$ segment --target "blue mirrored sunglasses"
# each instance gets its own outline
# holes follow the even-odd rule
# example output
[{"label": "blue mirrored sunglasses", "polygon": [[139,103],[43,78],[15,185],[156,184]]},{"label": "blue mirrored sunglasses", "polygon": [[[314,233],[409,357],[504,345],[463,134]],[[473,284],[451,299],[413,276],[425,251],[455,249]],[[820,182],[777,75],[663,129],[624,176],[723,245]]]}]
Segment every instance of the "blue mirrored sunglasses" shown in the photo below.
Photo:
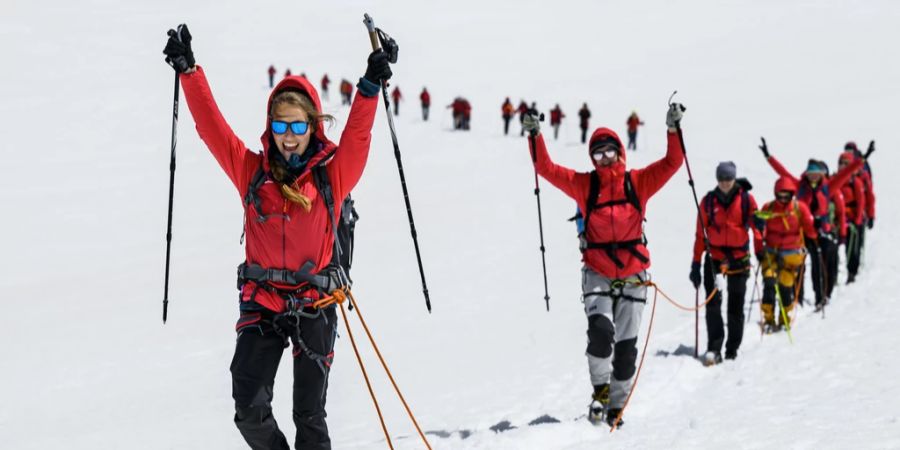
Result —
[{"label": "blue mirrored sunglasses", "polygon": [[291,122],[277,121],[273,120],[271,123],[271,128],[273,133],[278,134],[283,134],[287,132],[288,126],[290,126],[291,132],[296,135],[304,135],[308,130],[309,126],[308,122],[301,121]]}]

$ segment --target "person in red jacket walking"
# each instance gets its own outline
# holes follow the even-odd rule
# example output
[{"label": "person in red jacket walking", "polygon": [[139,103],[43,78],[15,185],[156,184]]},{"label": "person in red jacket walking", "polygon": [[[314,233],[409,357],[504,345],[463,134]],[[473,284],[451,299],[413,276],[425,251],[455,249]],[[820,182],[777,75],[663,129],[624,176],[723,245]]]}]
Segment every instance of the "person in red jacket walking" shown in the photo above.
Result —
[{"label": "person in red jacket walking", "polygon": [[353,86],[347,79],[342,79],[340,86],[340,91],[342,98],[342,105],[351,105],[352,103]]},{"label": "person in red jacket walking", "polygon": [[521,100],[516,110],[517,114],[518,114],[521,127],[520,136],[524,136],[526,131],[524,125],[524,121],[526,113],[530,110],[527,104],[524,100]]},{"label": "person in red jacket walking", "polygon": [[331,81],[327,74],[324,74],[320,82],[321,89],[323,94],[323,96],[327,101],[329,98],[329,88]]},{"label": "person in red jacket walking", "polygon": [[558,134],[559,128],[561,124],[561,120],[566,116],[561,110],[559,104],[556,104],[554,108],[550,112],[550,124],[554,130],[554,140],[558,140]]},{"label": "person in red jacket walking", "polygon": [[[848,274],[847,283],[853,283],[858,275],[863,242],[865,231],[870,222],[869,211],[872,215],[871,217],[874,221],[874,196],[868,188],[865,169],[857,169],[852,175],[841,191],[844,197],[846,207],[848,232],[845,240]],[[839,168],[849,168],[861,159],[852,151],[846,151],[839,157]]]},{"label": "person in red jacket walking", "polygon": [[274,65],[270,65],[269,69],[268,67],[268,72],[270,89],[274,87],[274,77],[276,73],[276,69],[275,69]]},{"label": "person in red jacket walking", "polygon": [[[317,90],[304,77],[286,77],[270,93],[260,154],[251,151],[232,131],[217,106],[202,68],[195,65],[187,27],[179,27],[180,32],[171,36],[164,51],[178,73],[198,133],[237,190],[245,208],[246,262],[239,267],[240,298],[236,348],[231,365],[233,395],[236,412],[233,421],[252,449],[287,449],[290,445],[272,415],[271,404],[275,374],[288,340],[293,341],[293,419],[297,430],[294,445],[296,449],[330,449],[325,407],[328,374],[332,359],[337,320],[334,304],[317,309],[310,304],[346,286],[346,274],[339,268],[333,223],[341,214],[341,201],[359,181],[366,163],[378,101],[379,81],[392,77],[386,54],[380,51],[371,53],[364,77],[360,78],[357,97],[338,145],[327,139],[323,122],[334,119],[322,112]],[[330,211],[319,188],[323,176],[328,178],[336,210]]]},{"label": "person in red jacket walking", "polygon": [[[763,275],[763,297],[761,305],[763,316],[763,332],[770,333],[781,330],[785,326],[790,327],[790,316],[795,300],[795,286],[806,256],[806,242],[815,242],[818,238],[812,215],[806,203],[796,200],[797,184],[791,177],[781,177],[775,184],[774,190],[776,199],[766,204],[756,214],[755,225],[761,231],[764,244],[764,251],[761,255],[757,253]],[[776,312],[776,298],[778,302],[778,311]]]},{"label": "person in red jacket walking", "polygon": [[632,111],[632,112],[626,121],[628,138],[628,149],[636,150],[637,135],[638,131],[638,127],[644,125],[644,122],[642,122],[636,112],[637,111]]},{"label": "person in red jacket walking", "polygon": [[[725,359],[735,359],[743,337],[744,309],[747,282],[751,268],[750,259],[751,238],[755,246],[754,251],[759,255],[762,251],[759,231],[751,227],[752,216],[757,210],[757,203],[749,191],[753,188],[745,178],[736,179],[736,165],[730,161],[719,163],[716,170],[717,188],[709,192],[702,200],[696,228],[690,279],[696,290],[701,283],[701,258],[705,250],[704,229],[708,232],[709,252],[705,259],[702,278],[707,297],[712,294],[714,289],[720,289],[706,306],[707,350],[703,357],[704,364],[708,366],[722,362],[721,348],[725,343]],[[722,293],[726,288],[719,277],[727,277],[727,320],[728,334],[726,343],[721,311]]]},{"label": "person in red jacket walking", "polygon": [[423,122],[428,120],[431,101],[430,94],[425,86],[419,96],[422,110]]},{"label": "person in red jacket walking", "polygon": [[395,86],[391,94],[393,101],[393,108],[395,116],[399,116],[399,103],[403,97],[399,88]]},{"label": "person in red jacket walking", "polygon": [[512,118],[516,111],[511,102],[509,97],[507,97],[501,107],[501,112],[504,123],[504,135],[508,135],[509,127]]},{"label": "person in red jacket walking", "polygon": [[[811,273],[817,311],[827,304],[828,299],[825,294],[829,289],[827,285],[835,280],[826,280],[826,259],[835,257],[837,251],[835,240],[838,225],[830,213],[830,191],[835,190],[839,191],[857,169],[863,165],[861,159],[855,166],[842,168],[830,178],[825,178],[826,166],[818,160],[810,159],[805,170],[799,178],[792,175],[775,157],[770,155],[766,142],[762,138],[761,151],[769,163],[779,176],[788,178],[799,187],[796,193],[797,200],[806,205],[813,216],[817,240],[806,240],[810,257]],[[803,304],[803,297],[798,295],[797,302]],[[800,283],[805,283],[801,278]]]},{"label": "person in red jacket walking", "polygon": [[586,103],[584,103],[582,107],[578,112],[579,118],[579,126],[581,130],[581,141],[583,144],[586,143],[587,135],[587,131],[589,127],[589,120],[591,116],[591,112]]},{"label": "person in red jacket walking", "polygon": [[642,311],[646,302],[649,277],[650,257],[643,235],[643,221],[648,200],[676,173],[683,161],[683,154],[676,128],[684,111],[681,105],[673,104],[667,114],[668,136],[668,149],[665,157],[642,169],[626,170],[626,158],[622,143],[616,133],[607,128],[599,128],[593,133],[588,146],[594,170],[588,173],[581,173],[556,164],[551,160],[539,126],[538,116],[534,112],[527,114],[523,124],[534,139],[528,140],[537,173],[576,202],[584,217],[585,231],[582,238],[583,272],[583,300],[588,321],[588,345],[586,351],[591,381],[594,391],[588,417],[593,423],[604,419],[611,424],[619,417],[633,382],[637,352],[637,339]]}]

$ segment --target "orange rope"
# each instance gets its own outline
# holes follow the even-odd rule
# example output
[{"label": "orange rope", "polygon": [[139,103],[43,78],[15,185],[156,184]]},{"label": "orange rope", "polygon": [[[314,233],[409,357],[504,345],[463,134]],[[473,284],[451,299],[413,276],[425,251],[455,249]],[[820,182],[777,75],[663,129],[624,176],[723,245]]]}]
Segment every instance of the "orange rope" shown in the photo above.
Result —
[{"label": "orange rope", "polygon": [[427,448],[431,450],[431,446],[413,414],[392,375],[368,328],[366,323],[362,316],[360,309],[352,293],[348,289],[347,294],[349,295],[350,303],[356,311],[362,325],[371,343],[373,348],[381,363],[397,394],[408,414],[422,440]]},{"label": "orange rope", "polygon": [[661,290],[657,284],[653,282],[647,281],[644,285],[655,288],[656,292],[660,294],[674,306],[685,311],[691,312],[698,311],[710,303],[715,296],[719,292],[718,288],[714,288],[711,293],[703,303],[696,307],[687,307],[682,305],[678,303]]},{"label": "orange rope", "polygon": [[649,325],[647,334],[643,348],[640,362],[637,369],[634,382],[622,408],[611,428],[610,433],[615,432],[623,414],[629,403],[636,388],[639,377],[644,363],[644,359],[646,355],[654,320],[657,301],[657,295],[662,292],[654,285],[652,286],[656,287],[654,294],[653,303]]},{"label": "orange rope", "polygon": [[347,316],[342,302],[339,302],[343,319],[351,341],[352,346],[357,358],[358,362],[377,413],[389,448],[393,449],[392,442],[385,424],[383,416],[363,363],[353,336],[352,331],[347,320]]}]

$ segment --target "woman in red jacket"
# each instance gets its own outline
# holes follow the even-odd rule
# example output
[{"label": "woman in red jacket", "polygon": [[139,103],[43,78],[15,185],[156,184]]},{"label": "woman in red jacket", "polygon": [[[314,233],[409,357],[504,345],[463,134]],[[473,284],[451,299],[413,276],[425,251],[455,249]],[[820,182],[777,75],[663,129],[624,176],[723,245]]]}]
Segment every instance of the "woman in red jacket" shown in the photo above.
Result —
[{"label": "woman in red jacket", "polygon": [[[287,449],[290,445],[273,417],[271,406],[275,374],[288,339],[293,343],[293,419],[297,429],[294,446],[299,449],[327,449],[331,447],[326,423],[325,400],[337,319],[334,306],[314,308],[311,303],[346,285],[346,277],[337,262],[334,219],[340,216],[340,204],[361,177],[367,159],[380,81],[392,76],[385,54],[376,51],[370,55],[365,76],[359,80],[357,98],[353,103],[345,129],[337,145],[327,138],[323,124],[332,117],[323,113],[316,89],[303,77],[287,77],[276,86],[269,99],[261,153],[251,152],[226,123],[216,104],[202,68],[195,66],[188,29],[182,26],[170,36],[164,54],[178,73],[200,136],[236,188],[245,206],[246,260],[239,269],[240,297],[240,318],[236,326],[238,337],[231,370],[236,413],[233,420],[252,449]],[[325,198],[330,193],[334,198],[332,214]],[[322,177],[329,179],[331,189],[322,189]]]},{"label": "woman in red jacket", "polygon": [[[841,191],[844,196],[847,214],[848,235],[845,240],[846,247],[848,276],[847,283],[853,283],[858,273],[864,233],[867,226],[874,217],[874,195],[872,194],[866,179],[867,173],[861,168],[853,173],[849,181],[843,186]],[[852,151],[846,151],[840,156],[839,166],[843,168],[851,165],[860,158]]]},{"label": "woman in red jacket", "polygon": [[[705,260],[702,279],[708,297],[717,286],[716,280],[719,275],[727,277],[727,321],[728,333],[726,342],[721,310],[723,292],[717,292],[714,298],[707,304],[705,316],[708,337],[706,353],[703,358],[704,365],[719,364],[722,360],[721,349],[725,343],[725,359],[735,359],[743,337],[744,305],[747,283],[751,269],[750,258],[751,237],[757,254],[761,254],[761,244],[758,230],[750,226],[752,217],[757,210],[757,204],[750,191],[751,185],[745,178],[736,179],[736,166],[732,161],[719,163],[716,172],[718,186],[703,198],[697,223],[690,279],[696,289],[701,284],[701,258],[705,250],[704,229],[708,232],[709,252]],[[724,285],[719,289],[726,289]]]},{"label": "woman in red jacket", "polygon": [[[770,333],[790,325],[790,314],[794,301],[794,288],[800,269],[803,265],[807,251],[806,242],[815,242],[818,236],[809,207],[803,202],[796,200],[797,185],[791,178],[781,177],[775,184],[775,200],[768,203],[756,214],[756,226],[763,234],[764,254],[756,253],[760,260],[764,283],[761,308],[763,313],[764,331]],[[779,301],[778,323],[776,325],[776,296]]]},{"label": "woman in red jacket", "polygon": [[523,125],[534,138],[529,141],[537,173],[577,202],[579,209],[584,212],[585,230],[582,246],[583,256],[583,300],[588,321],[588,337],[587,356],[591,381],[594,388],[589,414],[592,421],[614,422],[620,414],[632,384],[637,354],[637,339],[643,307],[646,303],[650,261],[643,234],[643,222],[647,202],[676,173],[683,161],[683,153],[675,127],[682,117],[683,107],[674,103],[667,114],[668,146],[666,156],[642,169],[626,170],[626,155],[621,141],[615,132],[607,128],[597,128],[589,142],[589,153],[595,169],[589,173],[580,173],[552,162],[540,131],[536,113],[527,113]]}]

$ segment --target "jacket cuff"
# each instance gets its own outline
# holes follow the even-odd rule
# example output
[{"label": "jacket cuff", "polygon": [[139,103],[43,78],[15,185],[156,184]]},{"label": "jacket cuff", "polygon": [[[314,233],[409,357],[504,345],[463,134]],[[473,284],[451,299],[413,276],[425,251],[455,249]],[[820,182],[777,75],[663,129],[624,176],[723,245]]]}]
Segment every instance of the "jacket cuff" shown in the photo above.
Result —
[{"label": "jacket cuff", "polygon": [[356,86],[359,91],[363,96],[368,97],[374,97],[378,94],[380,86],[377,84],[370,81],[363,77],[362,76]]}]

